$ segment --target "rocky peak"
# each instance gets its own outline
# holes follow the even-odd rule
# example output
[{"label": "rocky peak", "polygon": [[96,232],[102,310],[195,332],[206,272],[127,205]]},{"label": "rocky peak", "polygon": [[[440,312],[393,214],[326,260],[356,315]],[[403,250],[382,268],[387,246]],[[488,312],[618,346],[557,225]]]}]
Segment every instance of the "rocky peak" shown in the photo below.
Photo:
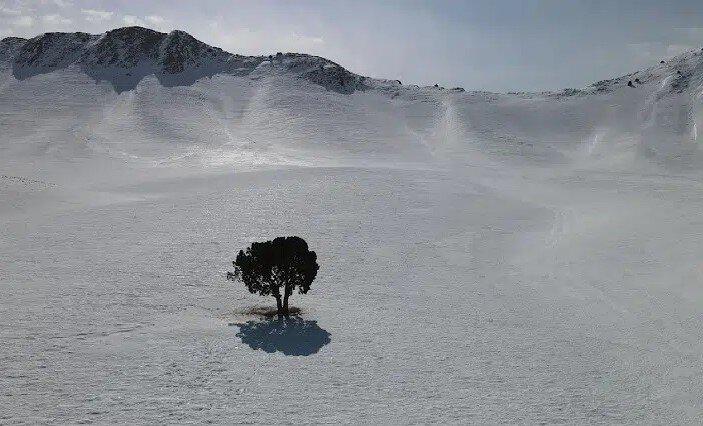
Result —
[{"label": "rocky peak", "polygon": [[76,60],[85,44],[91,38],[90,34],[78,32],[76,33],[61,33],[54,32],[50,33],[46,33],[28,40],[21,44],[15,54],[15,63],[24,68],[35,67],[56,67],[62,64],[66,64]]},{"label": "rocky peak", "polygon": [[184,31],[176,30],[165,36],[161,43],[159,51],[158,62],[164,72],[172,74],[178,73],[188,69],[199,68],[203,65],[211,61],[222,62],[226,61],[228,57],[233,56],[217,48],[210,46],[196,39]]},{"label": "rocky peak", "polygon": [[247,75],[251,73],[264,74],[288,73],[340,93],[351,93],[363,87],[363,78],[324,58],[302,54],[282,54],[246,57],[232,54],[202,42],[185,32],[178,30],[165,33],[141,27],[134,26],[115,29],[97,36],[81,32],[69,33],[46,33],[30,39],[12,38],[3,39],[0,43],[0,60],[9,62],[16,78],[23,79],[75,65],[82,69],[85,73],[99,81],[110,81],[117,91],[132,90],[146,75],[155,75],[164,86],[190,85],[199,79],[219,74]]},{"label": "rocky peak", "polygon": [[157,58],[159,45],[166,34],[141,27],[126,27],[109,31],[99,37],[95,43],[87,47],[86,51],[80,61],[84,64],[101,67],[126,68],[132,68],[142,61],[147,60],[153,60]]},{"label": "rocky peak", "polygon": [[2,60],[8,56],[13,56],[18,48],[27,41],[27,39],[16,37],[8,37],[0,40],[0,60]]}]

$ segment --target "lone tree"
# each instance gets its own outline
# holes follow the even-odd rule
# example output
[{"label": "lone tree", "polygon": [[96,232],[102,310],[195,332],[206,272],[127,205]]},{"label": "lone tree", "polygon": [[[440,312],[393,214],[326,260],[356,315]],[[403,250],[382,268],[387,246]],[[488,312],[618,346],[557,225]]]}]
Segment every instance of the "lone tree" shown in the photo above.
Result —
[{"label": "lone tree", "polygon": [[278,316],[289,316],[289,298],[296,288],[301,295],[307,293],[318,271],[317,257],[315,252],[308,250],[308,246],[304,239],[296,236],[278,237],[272,241],[258,242],[253,243],[245,250],[240,250],[233,264],[235,271],[227,273],[227,280],[242,281],[249,292],[265,296],[271,295],[276,299]]}]

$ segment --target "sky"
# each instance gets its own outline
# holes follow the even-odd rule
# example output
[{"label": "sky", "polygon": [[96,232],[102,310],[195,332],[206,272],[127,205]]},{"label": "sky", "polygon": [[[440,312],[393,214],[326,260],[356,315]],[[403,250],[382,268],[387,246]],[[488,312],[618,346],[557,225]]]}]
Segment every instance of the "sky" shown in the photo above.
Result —
[{"label": "sky", "polygon": [[268,54],[280,51],[308,53],[326,57],[359,74],[380,78],[399,79],[408,84],[439,84],[443,86],[492,91],[553,90],[569,87],[582,87],[598,80],[619,76],[657,63],[661,59],[703,46],[703,0],[467,0],[463,1],[383,0],[236,1],[214,0],[183,1],[97,0],[0,0],[0,36],[30,37],[49,31],[82,31],[96,33],[123,26],[139,25],[166,32],[176,29],[184,30],[206,43],[240,54]]}]

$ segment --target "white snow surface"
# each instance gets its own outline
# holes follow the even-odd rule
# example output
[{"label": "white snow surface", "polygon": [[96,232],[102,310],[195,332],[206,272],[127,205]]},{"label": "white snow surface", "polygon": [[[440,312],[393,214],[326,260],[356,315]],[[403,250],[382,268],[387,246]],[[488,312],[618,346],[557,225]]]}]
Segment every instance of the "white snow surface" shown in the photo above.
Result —
[{"label": "white snow surface", "polygon": [[[322,58],[291,54],[244,58],[201,44],[183,32],[164,34],[125,29],[102,35],[63,34],[0,41],[0,423],[189,423],[604,423],[699,424],[703,421],[703,174],[698,132],[702,116],[703,54],[691,51],[651,68],[581,89],[550,93],[499,94],[412,86],[358,76]],[[309,294],[291,299],[303,312],[299,320],[282,326],[247,313],[251,307],[275,305],[224,279],[236,252],[251,243],[281,235],[300,235],[317,253],[321,268]],[[153,47],[133,53],[149,39]]]}]

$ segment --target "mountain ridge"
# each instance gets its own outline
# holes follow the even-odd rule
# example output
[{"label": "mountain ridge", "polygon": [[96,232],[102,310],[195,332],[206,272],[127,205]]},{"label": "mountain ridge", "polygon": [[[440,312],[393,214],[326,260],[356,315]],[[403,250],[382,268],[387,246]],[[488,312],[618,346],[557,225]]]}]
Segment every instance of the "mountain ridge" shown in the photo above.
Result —
[{"label": "mountain ridge", "polygon": [[[100,34],[81,32],[48,32],[29,38],[11,36],[0,40],[0,60],[10,61],[15,78],[21,80],[76,64],[97,81],[109,81],[117,92],[132,90],[146,75],[155,75],[162,85],[169,87],[192,84],[202,78],[209,78],[217,74],[249,75],[266,67],[295,73],[300,77],[338,93],[347,94],[365,90],[372,86],[402,85],[399,80],[386,80],[359,75],[326,58],[302,53],[278,53],[274,55],[242,55],[228,52],[218,47],[202,42],[183,30],[174,30],[167,33],[139,26],[127,26],[113,29]],[[498,94],[521,95],[568,96],[609,90],[610,86],[636,79],[643,83],[666,72],[680,71],[674,89],[680,90],[692,77],[691,69],[699,69],[703,81],[703,62],[700,49],[693,49],[662,61],[658,64],[620,76],[598,81],[581,88],[569,88],[541,91],[510,91],[506,93],[477,90],[472,91]],[[689,64],[694,57],[700,57],[696,64]],[[458,87],[452,91],[464,91]]]},{"label": "mountain ridge", "polygon": [[160,164],[184,164],[186,158],[205,164],[320,164],[322,156],[331,164],[361,164],[372,158],[381,163],[442,164],[465,161],[531,161],[547,164],[592,164],[611,168],[610,161],[634,163],[675,161],[693,166],[703,163],[698,127],[703,126],[703,112],[699,92],[703,91],[703,53],[698,50],[689,51],[648,68],[581,88],[550,92],[497,93],[412,85],[360,76],[325,58],[297,53],[255,56],[236,55],[202,42],[182,31],[164,33],[140,27],[122,27],[102,34],[74,33],[47,33],[30,39],[7,38],[0,41],[0,125],[6,135],[0,148],[24,158],[103,156]]},{"label": "mountain ridge", "polygon": [[137,26],[114,29],[101,34],[92,34],[81,32],[48,32],[29,39],[10,37],[0,40],[0,58],[10,62],[14,77],[21,80],[76,65],[97,81],[109,81],[118,92],[134,89],[141,79],[149,75],[155,75],[163,85],[168,87],[192,84],[196,80],[219,74],[248,75],[260,68],[271,68],[275,73],[275,68],[295,73],[300,77],[339,93],[352,93],[358,90],[364,90],[365,77],[352,73],[336,63],[321,57],[297,53],[279,53],[275,55],[247,56],[230,53],[200,41],[184,31],[178,30],[165,33]]}]

